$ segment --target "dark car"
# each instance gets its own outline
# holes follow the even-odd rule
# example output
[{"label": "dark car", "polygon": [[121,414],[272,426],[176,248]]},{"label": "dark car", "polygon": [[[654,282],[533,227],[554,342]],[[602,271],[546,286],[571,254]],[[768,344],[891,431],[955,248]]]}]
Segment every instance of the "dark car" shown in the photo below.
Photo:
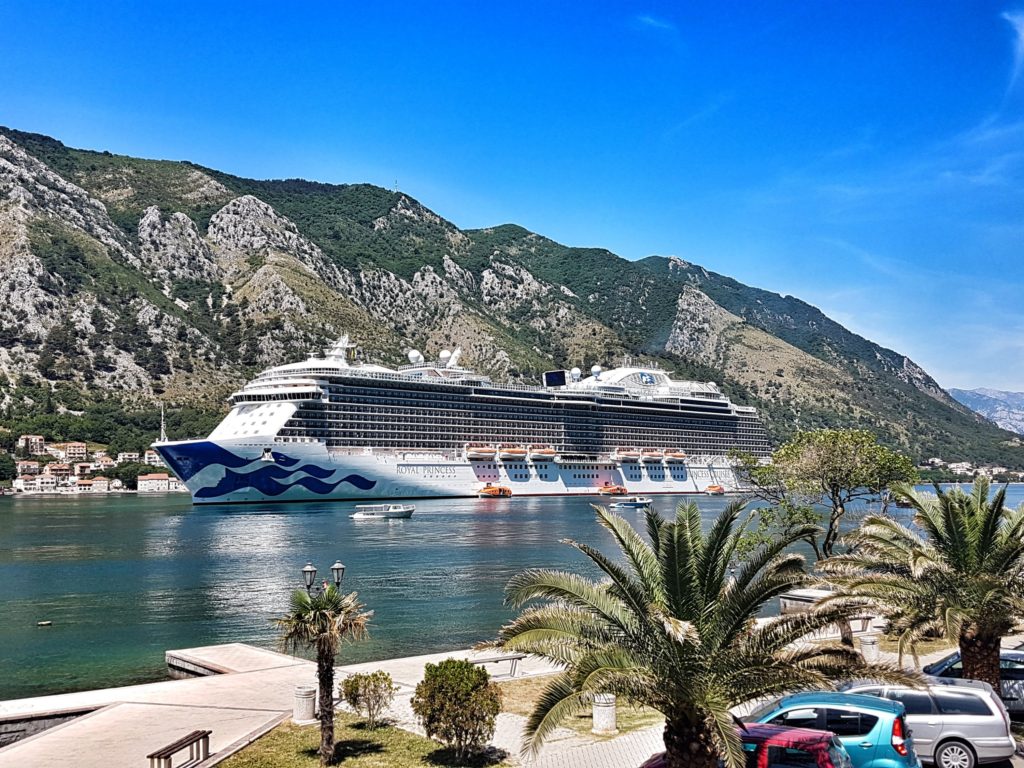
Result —
[{"label": "dark car", "polygon": [[[755,723],[751,723],[738,730],[747,756],[746,768],[851,768],[852,764],[845,748],[836,736],[830,732],[817,730]],[[665,768],[665,753],[659,753],[646,760],[640,768]]]}]

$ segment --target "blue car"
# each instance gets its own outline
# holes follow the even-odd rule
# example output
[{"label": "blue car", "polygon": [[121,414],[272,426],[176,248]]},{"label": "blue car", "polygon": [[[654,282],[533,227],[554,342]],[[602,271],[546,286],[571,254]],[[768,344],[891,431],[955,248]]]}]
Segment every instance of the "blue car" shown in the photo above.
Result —
[{"label": "blue car", "polygon": [[873,696],[825,692],[807,692],[786,696],[766,703],[743,719],[747,721],[830,731],[836,734],[848,752],[854,768],[919,768],[920,764],[905,719],[905,709],[902,703]]}]

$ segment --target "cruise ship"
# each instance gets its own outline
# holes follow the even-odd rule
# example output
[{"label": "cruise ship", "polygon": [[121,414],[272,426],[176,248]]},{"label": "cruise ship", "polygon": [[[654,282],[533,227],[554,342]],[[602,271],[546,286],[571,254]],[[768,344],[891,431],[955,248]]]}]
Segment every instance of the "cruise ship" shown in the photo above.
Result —
[{"label": "cruise ship", "polygon": [[735,405],[712,383],[673,380],[667,372],[653,366],[592,367],[588,376],[578,369],[545,372],[542,385],[498,384],[460,364],[460,350],[442,351],[434,362],[411,349],[408,364],[395,369],[349,359],[350,341],[345,335],[322,355],[265,370],[230,397],[231,411],[206,439],[156,442],[153,446],[190,491],[195,504],[490,496],[703,493],[710,489],[738,490],[729,451],[736,448],[760,457],[770,453],[770,443],[754,408]]}]

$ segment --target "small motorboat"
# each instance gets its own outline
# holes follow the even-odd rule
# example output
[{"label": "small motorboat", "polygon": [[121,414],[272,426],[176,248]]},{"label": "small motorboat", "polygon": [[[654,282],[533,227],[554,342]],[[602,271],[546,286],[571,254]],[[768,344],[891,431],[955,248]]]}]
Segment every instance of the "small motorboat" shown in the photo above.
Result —
[{"label": "small motorboat", "polygon": [[629,492],[625,486],[609,484],[601,487],[598,491],[600,495],[613,496],[621,496],[625,495]]},{"label": "small motorboat", "polygon": [[631,497],[627,497],[617,500],[610,505],[613,508],[641,508],[651,506],[653,502],[651,498],[642,496],[635,496]]},{"label": "small motorboat", "polygon": [[511,488],[504,486],[496,486],[489,483],[478,491],[478,496],[482,498],[494,498],[509,497],[513,494]]},{"label": "small motorboat", "polygon": [[714,496],[718,496],[723,495],[727,492],[724,487],[720,485],[710,485],[706,487],[705,492],[707,495]]},{"label": "small motorboat", "polygon": [[410,518],[415,510],[415,506],[410,504],[368,504],[364,505],[355,505],[356,512],[350,515],[350,518],[358,520],[383,519],[406,519]]}]

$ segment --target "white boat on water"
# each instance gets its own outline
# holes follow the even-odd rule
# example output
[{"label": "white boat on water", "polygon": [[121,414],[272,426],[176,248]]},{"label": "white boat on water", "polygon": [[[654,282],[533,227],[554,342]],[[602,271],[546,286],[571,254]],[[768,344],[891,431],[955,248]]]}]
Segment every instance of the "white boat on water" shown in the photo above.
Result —
[{"label": "white boat on water", "polygon": [[625,497],[618,499],[610,505],[613,508],[641,508],[649,506],[653,503],[651,498],[643,496],[634,496],[630,497]]},{"label": "white boat on water", "polygon": [[350,515],[350,518],[358,520],[379,519],[405,519],[410,518],[415,510],[415,506],[410,504],[371,504],[367,505],[355,505],[356,512]]}]

